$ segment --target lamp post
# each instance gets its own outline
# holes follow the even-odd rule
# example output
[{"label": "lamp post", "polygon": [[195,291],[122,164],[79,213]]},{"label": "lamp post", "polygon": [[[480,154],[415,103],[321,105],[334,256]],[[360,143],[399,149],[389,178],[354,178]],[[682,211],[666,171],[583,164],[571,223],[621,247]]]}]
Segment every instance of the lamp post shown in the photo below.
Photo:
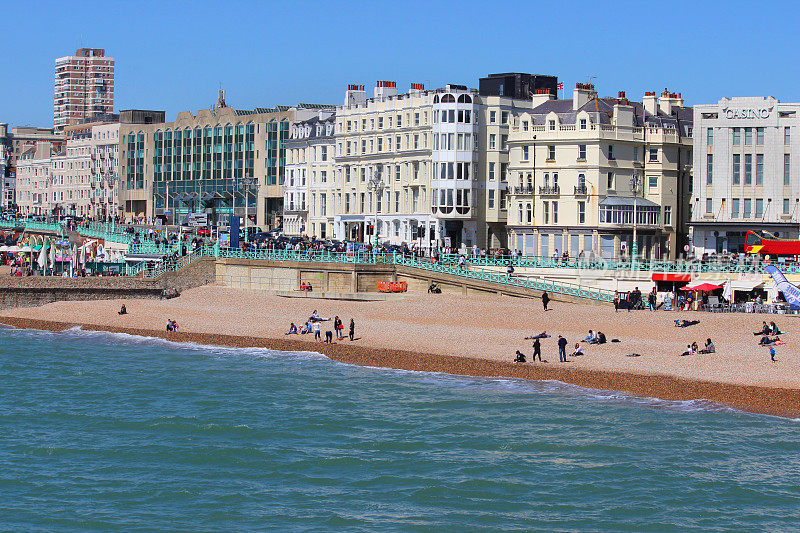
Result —
[{"label": "lamp post", "polygon": [[234,187],[241,192],[244,200],[245,208],[245,242],[249,242],[249,234],[248,230],[249,218],[249,197],[252,187],[258,183],[256,178],[250,177],[240,177],[235,179]]},{"label": "lamp post", "polygon": [[375,222],[374,229],[375,241],[374,250],[376,250],[378,245],[378,211],[377,206],[385,186],[381,178],[381,165],[376,165],[373,175],[370,179],[367,186],[368,190],[375,192]]},{"label": "lamp post", "polygon": [[633,232],[632,255],[632,260],[632,265],[638,255],[637,226],[637,199],[639,190],[643,185],[638,173],[635,170],[630,180],[630,185],[633,196]]}]

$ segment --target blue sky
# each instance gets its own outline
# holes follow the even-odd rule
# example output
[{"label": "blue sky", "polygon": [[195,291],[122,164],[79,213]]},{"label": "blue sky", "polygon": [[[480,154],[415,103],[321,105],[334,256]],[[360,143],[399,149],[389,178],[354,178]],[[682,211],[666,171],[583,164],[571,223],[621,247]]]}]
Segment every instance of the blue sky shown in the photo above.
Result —
[{"label": "blue sky", "polygon": [[800,102],[800,39],[796,26],[800,9],[797,2],[762,2],[757,4],[731,1],[591,2],[438,2],[434,1],[316,2],[147,2],[7,1],[0,3],[0,27],[4,52],[0,57],[0,121],[18,125],[52,125],[53,73],[55,57],[73,54],[77,47],[103,48],[116,59],[116,110],[133,108],[164,109],[169,121],[180,111],[210,107],[221,82],[229,105],[239,108],[308,102],[340,104],[348,82],[364,84],[370,93],[377,79],[396,80],[402,92],[414,81],[434,88],[449,82],[478,87],[478,78],[492,72],[516,71],[557,75],[568,89],[592,77],[600,95],[613,95],[624,89],[629,98],[639,100],[645,90],[682,92],[687,104],[711,103],[723,96],[774,96],[783,101]]}]

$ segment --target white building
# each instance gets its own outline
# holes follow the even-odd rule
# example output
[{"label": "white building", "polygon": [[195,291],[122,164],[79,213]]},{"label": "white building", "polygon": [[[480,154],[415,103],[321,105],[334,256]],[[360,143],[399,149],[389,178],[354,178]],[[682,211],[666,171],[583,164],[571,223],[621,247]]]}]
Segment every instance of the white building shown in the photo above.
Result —
[{"label": "white building", "polygon": [[0,211],[4,211],[12,208],[15,202],[15,179],[7,174],[9,152],[3,137],[0,137]]},{"label": "white building", "polygon": [[18,157],[16,171],[16,182],[17,188],[16,195],[19,212],[23,215],[50,215],[54,204],[51,175],[52,170],[51,166],[52,146],[50,142],[45,141],[37,143],[35,147],[31,147],[26,150]]},{"label": "white building", "polygon": [[800,103],[783,103],[772,97],[736,97],[721,99],[717,104],[699,105],[694,108],[694,171],[691,226],[693,250],[696,255],[707,253],[742,252],[747,230],[766,231],[780,238],[798,239],[800,224],[800,141]]},{"label": "white building", "polygon": [[[286,157],[283,230],[285,234],[294,236],[305,235],[321,238],[332,238],[333,210],[328,208],[328,200],[333,198],[335,174],[334,136],[335,116],[333,112],[321,109],[318,116],[311,119],[293,124],[290,139],[284,142]],[[309,210],[309,205],[313,205],[313,209]]]}]

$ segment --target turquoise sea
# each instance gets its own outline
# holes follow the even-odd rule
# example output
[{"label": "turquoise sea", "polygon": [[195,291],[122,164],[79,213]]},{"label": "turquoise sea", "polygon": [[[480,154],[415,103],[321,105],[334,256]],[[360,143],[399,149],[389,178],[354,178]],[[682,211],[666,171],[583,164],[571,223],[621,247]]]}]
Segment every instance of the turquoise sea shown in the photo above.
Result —
[{"label": "turquoise sea", "polygon": [[58,333],[0,329],[0,529],[7,531],[560,531],[787,531],[800,529],[800,421],[741,413],[702,402],[668,402],[545,382],[469,378],[348,366],[314,354],[200,347],[129,336],[78,331]]}]

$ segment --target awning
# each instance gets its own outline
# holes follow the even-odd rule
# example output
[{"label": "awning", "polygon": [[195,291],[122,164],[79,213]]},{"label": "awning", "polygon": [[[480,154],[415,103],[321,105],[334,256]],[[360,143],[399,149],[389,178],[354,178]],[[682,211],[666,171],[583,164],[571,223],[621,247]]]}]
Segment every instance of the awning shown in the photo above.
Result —
[{"label": "awning", "polygon": [[[599,206],[627,206],[634,207],[634,197],[608,196],[599,202]],[[660,207],[658,203],[642,198],[636,198],[635,201],[636,206],[641,207]]]},{"label": "awning", "polygon": [[732,291],[749,291],[763,286],[763,280],[732,280],[730,283]]},{"label": "awning", "polygon": [[691,274],[683,274],[665,273],[652,273],[652,281],[680,282],[687,282],[691,281]]},{"label": "awning", "polygon": [[720,289],[723,287],[720,285],[716,285],[706,282],[702,282],[704,283],[699,283],[692,286],[686,286],[681,288],[681,290],[690,291],[697,291],[708,292]]}]

